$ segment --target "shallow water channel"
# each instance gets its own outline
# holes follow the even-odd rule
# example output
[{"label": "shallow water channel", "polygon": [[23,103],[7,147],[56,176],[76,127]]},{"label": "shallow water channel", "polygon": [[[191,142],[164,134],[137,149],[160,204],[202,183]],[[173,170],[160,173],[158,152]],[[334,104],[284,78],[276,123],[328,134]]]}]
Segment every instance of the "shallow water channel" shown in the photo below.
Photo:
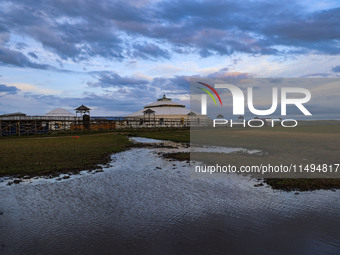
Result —
[{"label": "shallow water channel", "polygon": [[[111,165],[94,174],[85,171],[64,180],[37,178],[8,186],[4,178],[0,184],[0,235],[0,254],[237,254],[340,254],[340,191],[290,192],[276,191],[266,186],[254,187],[257,181],[244,176],[231,175],[224,179],[195,179],[190,177],[189,163],[165,159],[158,155],[162,148],[135,148],[130,150],[112,155]],[[136,138],[135,141],[146,143],[159,142]]]}]

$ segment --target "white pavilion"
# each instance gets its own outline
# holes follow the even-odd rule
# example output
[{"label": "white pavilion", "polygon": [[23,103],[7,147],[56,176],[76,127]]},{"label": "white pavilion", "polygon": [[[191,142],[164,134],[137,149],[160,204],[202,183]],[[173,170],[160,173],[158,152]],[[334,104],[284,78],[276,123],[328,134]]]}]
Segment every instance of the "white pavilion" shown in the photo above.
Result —
[{"label": "white pavilion", "polygon": [[62,108],[57,108],[45,114],[45,116],[64,117],[75,117],[75,114],[72,113]]},{"label": "white pavilion", "polygon": [[142,109],[136,112],[130,114],[126,117],[145,118],[154,118],[158,118],[187,119],[191,116],[195,116],[199,114],[193,112],[189,109],[184,107],[186,106],[175,102],[163,95],[163,97],[154,102],[147,105]]}]

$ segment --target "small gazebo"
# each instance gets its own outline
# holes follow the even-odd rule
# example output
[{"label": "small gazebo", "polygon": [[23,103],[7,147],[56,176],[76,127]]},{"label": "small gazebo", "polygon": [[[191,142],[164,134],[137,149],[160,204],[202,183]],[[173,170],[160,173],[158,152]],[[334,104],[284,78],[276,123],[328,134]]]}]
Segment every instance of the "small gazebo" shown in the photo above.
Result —
[{"label": "small gazebo", "polygon": [[153,109],[148,108],[148,109],[143,111],[144,119],[148,119],[150,120],[151,118],[155,119],[155,111],[151,110]]},{"label": "small gazebo", "polygon": [[195,113],[191,111],[191,112],[187,114],[189,117],[195,117],[196,115],[196,113]]},{"label": "small gazebo", "polygon": [[82,123],[85,129],[89,129],[90,127],[90,111],[91,109],[87,107],[82,104],[82,105],[75,109],[76,113],[76,117],[82,118]]},{"label": "small gazebo", "polygon": [[89,115],[88,116],[90,115],[90,111],[91,109],[87,107],[82,104],[82,105],[75,109],[76,113],[76,117],[79,117],[77,116],[81,117],[85,115]]}]

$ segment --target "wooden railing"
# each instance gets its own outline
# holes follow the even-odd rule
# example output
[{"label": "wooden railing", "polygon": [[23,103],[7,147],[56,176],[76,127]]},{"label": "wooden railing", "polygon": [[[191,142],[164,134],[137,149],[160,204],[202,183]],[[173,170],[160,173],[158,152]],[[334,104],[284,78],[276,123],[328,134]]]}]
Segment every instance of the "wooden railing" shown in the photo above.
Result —
[{"label": "wooden railing", "polygon": [[81,117],[59,116],[5,116],[1,117],[0,115],[0,120],[9,120],[13,121],[18,120],[33,120],[31,121],[38,120],[42,120],[51,121],[55,120],[60,121],[75,121],[83,119]]},{"label": "wooden railing", "polygon": [[[7,116],[5,117],[0,117],[0,136],[15,135],[45,134],[50,132],[82,130],[86,130],[81,117],[31,116]],[[143,117],[139,118],[131,117],[111,117],[104,116],[100,117],[92,117],[86,129],[95,130],[133,129],[150,128],[177,128],[200,127],[204,127],[211,126],[212,122],[210,119],[202,119],[194,117],[180,118],[155,118]]]}]

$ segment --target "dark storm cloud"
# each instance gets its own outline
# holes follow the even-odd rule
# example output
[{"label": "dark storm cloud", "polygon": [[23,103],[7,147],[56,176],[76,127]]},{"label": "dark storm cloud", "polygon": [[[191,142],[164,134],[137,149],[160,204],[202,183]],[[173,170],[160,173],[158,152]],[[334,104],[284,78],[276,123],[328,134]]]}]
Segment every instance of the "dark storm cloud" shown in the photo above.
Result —
[{"label": "dark storm cloud", "polygon": [[19,90],[19,89],[14,86],[9,86],[2,84],[0,84],[0,93],[10,94],[14,95],[12,94],[17,94]]},{"label": "dark storm cloud", "polygon": [[331,9],[308,14],[302,14],[292,19],[288,16],[282,20],[274,20],[269,26],[269,24],[261,30],[268,38],[268,43],[274,44],[278,44],[306,49],[315,50],[316,52],[328,54],[340,54],[340,46],[338,41],[340,37],[340,19],[338,18],[340,14],[340,8]]},{"label": "dark storm cloud", "polygon": [[13,1],[11,6],[2,11],[1,21],[8,30],[31,37],[38,41],[47,49],[56,52],[61,58],[65,59],[69,58],[77,61],[87,59],[91,56],[101,55],[110,58],[121,58],[120,54],[121,48],[119,47],[120,39],[115,33],[111,23],[105,20],[104,9],[108,14],[109,10],[96,1],[25,1],[25,2]]},{"label": "dark storm cloud", "polygon": [[[29,68],[45,70],[51,70],[59,72],[63,72],[67,73],[72,71],[65,69],[57,68],[53,66],[46,64],[36,63],[31,61],[29,58],[19,51],[10,49],[3,47],[0,46],[0,67],[1,65],[8,66],[14,66],[24,68]],[[35,54],[31,52],[27,54],[34,58],[37,58],[36,54]]]},{"label": "dark storm cloud", "polygon": [[32,62],[22,53],[18,51],[5,48],[0,46],[0,65],[5,65],[22,67],[26,67],[38,69],[47,69],[51,68],[51,66],[44,64],[40,64]]},{"label": "dark storm cloud", "polygon": [[130,77],[125,76],[121,76],[118,74],[114,72],[102,71],[104,72],[93,72],[92,74],[97,80],[93,82],[88,82],[87,85],[91,87],[100,87],[104,88],[122,86],[129,86],[144,85],[148,84],[148,81],[141,79]]},{"label": "dark storm cloud", "polygon": [[[340,9],[336,8],[322,11],[308,12],[298,3],[294,1],[283,2],[265,1],[198,1],[186,0],[150,2],[120,1],[71,0],[51,1],[27,0],[29,1],[5,1],[0,11],[1,30],[30,37],[41,43],[45,49],[55,52],[63,59],[71,59],[75,61],[87,60],[92,57],[100,56],[109,59],[121,60],[127,57],[155,60],[161,58],[169,59],[173,52],[179,52],[183,54],[195,52],[203,57],[214,55],[230,55],[236,52],[251,54],[271,55],[288,53],[299,54],[311,51],[318,53],[331,54],[340,54],[339,42],[340,34]],[[139,43],[145,40],[149,43]],[[280,46],[289,47],[284,49]]]},{"label": "dark storm cloud", "polygon": [[30,52],[27,54],[33,58],[38,59],[38,57],[34,52]]},{"label": "dark storm cloud", "polygon": [[135,44],[133,45],[133,49],[132,56],[136,58],[149,59],[160,59],[164,58],[165,59],[169,59],[170,57],[170,55],[168,51],[164,49],[162,49],[158,46],[152,43],[145,43],[141,44]]},{"label": "dark storm cloud", "polygon": [[332,68],[332,71],[338,73],[340,73],[340,65],[338,66],[336,66]]},{"label": "dark storm cloud", "polygon": [[[214,36],[199,36],[199,41],[194,41],[197,45],[202,44],[202,51],[206,50],[226,54],[236,51],[248,53],[273,54],[277,54],[281,53],[275,48],[279,45],[290,46],[316,51],[322,53],[334,54],[339,53],[339,47],[338,40],[340,36],[340,30],[339,9],[334,9],[312,13],[303,12],[303,8],[295,2],[291,1],[286,3],[269,1],[268,2],[244,1],[240,2],[228,1],[202,1],[196,4],[190,4],[190,1],[173,1],[169,2],[161,2],[163,9],[162,15],[173,21],[179,22],[184,25],[190,27],[194,34],[198,32]],[[211,42],[212,38],[216,39],[215,43]],[[215,34],[211,33],[215,30]]]}]

